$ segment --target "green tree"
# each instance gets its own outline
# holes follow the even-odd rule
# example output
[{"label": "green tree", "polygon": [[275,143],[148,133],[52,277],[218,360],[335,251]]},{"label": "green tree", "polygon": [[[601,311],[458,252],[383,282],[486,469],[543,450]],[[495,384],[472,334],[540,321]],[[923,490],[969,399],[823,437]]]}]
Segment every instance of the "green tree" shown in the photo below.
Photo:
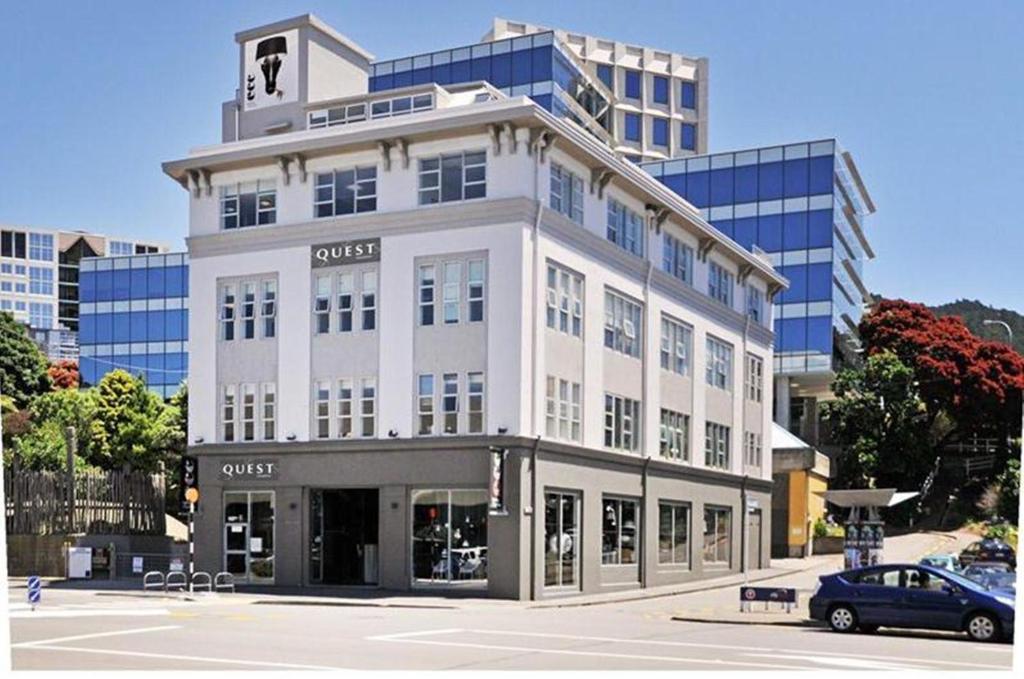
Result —
[{"label": "green tree", "polygon": [[[66,452],[66,441],[64,429],[57,420],[48,420],[32,428],[28,433],[14,438],[12,453],[17,455],[20,467],[24,469],[60,472],[66,470],[67,463]],[[75,467],[77,471],[85,471],[89,466],[86,460],[75,455]],[[6,455],[5,465],[11,463],[10,457]]]},{"label": "green tree", "polygon": [[997,480],[999,488],[999,498],[997,506],[997,512],[1001,518],[1014,525],[1018,524],[1020,501],[1020,459],[1010,459],[1006,468]]},{"label": "green tree", "polygon": [[44,394],[35,399],[29,410],[33,422],[38,426],[48,422],[56,422],[62,430],[67,427],[75,427],[77,435],[77,446],[76,455],[86,462],[97,465],[99,461],[92,458],[92,423],[96,409],[94,393],[90,390],[70,389],[63,389]]},{"label": "green tree", "polygon": [[122,370],[116,370],[105,375],[95,389],[95,410],[91,425],[91,456],[105,468],[120,469],[127,465],[136,470],[153,472],[157,470],[174,444],[173,414],[158,396],[147,389],[143,381]]},{"label": "green tree", "polygon": [[920,487],[934,464],[934,455],[930,446],[929,420],[914,377],[914,371],[891,352],[882,352],[869,357],[862,367],[841,371],[832,385],[836,400],[823,405],[825,415],[833,426],[835,437],[844,449],[839,461],[839,482],[842,487],[893,487],[904,489]]},{"label": "green tree", "polygon": [[0,393],[11,397],[18,408],[25,408],[36,395],[50,391],[51,383],[47,371],[48,363],[45,357],[28,335],[25,326],[17,322],[9,312],[0,312]]}]

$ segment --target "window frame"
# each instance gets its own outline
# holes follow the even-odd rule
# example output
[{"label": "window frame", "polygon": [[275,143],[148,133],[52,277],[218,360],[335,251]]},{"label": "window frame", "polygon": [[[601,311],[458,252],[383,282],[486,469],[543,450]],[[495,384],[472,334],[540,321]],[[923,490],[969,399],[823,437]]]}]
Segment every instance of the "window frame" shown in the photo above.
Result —
[{"label": "window frame", "polygon": [[[671,316],[663,313],[661,320],[660,369],[685,377],[690,377],[692,372],[693,354],[693,343],[694,327]],[[683,350],[683,356],[679,355],[681,345]]]},{"label": "window frame", "polygon": [[[685,502],[666,500],[659,500],[658,505],[659,526],[658,533],[658,565],[663,566],[684,566],[689,568],[692,562],[692,550],[693,546],[692,533],[692,504]],[[678,513],[680,509],[685,517],[683,523],[684,527],[683,560],[676,560],[676,554],[679,550],[677,525],[678,521]],[[669,544],[667,551],[670,556],[668,560],[664,558],[665,552],[662,542],[665,536],[663,523],[664,517],[663,512],[665,508],[669,510],[671,519],[668,532]]]},{"label": "window frame", "polygon": [[643,317],[644,311],[642,303],[636,301],[609,288],[605,288],[605,310],[604,343],[605,348],[630,357],[640,359],[643,354]]},{"label": "window frame", "polygon": [[709,386],[729,392],[733,390],[732,382],[733,376],[733,345],[709,334],[706,336],[705,373],[705,382]]},{"label": "window frame", "polygon": [[711,420],[705,420],[705,467],[715,469],[727,471],[731,470],[731,427]]},{"label": "window frame", "polygon": [[[313,214],[315,219],[345,216],[377,211],[378,197],[378,172],[376,164],[334,169],[314,174],[313,191]],[[339,175],[351,174],[351,184],[349,184],[351,195],[351,211],[339,209],[342,203],[338,195]],[[329,190],[329,197],[321,197],[326,195]]]},{"label": "window frame", "polygon": [[[662,458],[685,463],[690,463],[690,415],[664,408],[660,408],[660,424],[659,453]],[[674,442],[678,447],[672,447]]]},{"label": "window frame", "polygon": [[604,448],[625,452],[637,452],[642,449],[643,427],[643,418],[641,401],[633,399],[609,392],[605,392],[604,419]]},{"label": "window frame", "polygon": [[[422,206],[487,198],[487,149],[475,149],[418,158],[417,205]],[[444,166],[446,159],[450,162],[459,159],[459,197],[445,197],[444,186]],[[478,168],[482,168],[481,178],[472,178]]]},{"label": "window frame", "polygon": [[546,280],[546,324],[549,329],[582,340],[583,332],[584,277],[552,261],[548,261]]}]

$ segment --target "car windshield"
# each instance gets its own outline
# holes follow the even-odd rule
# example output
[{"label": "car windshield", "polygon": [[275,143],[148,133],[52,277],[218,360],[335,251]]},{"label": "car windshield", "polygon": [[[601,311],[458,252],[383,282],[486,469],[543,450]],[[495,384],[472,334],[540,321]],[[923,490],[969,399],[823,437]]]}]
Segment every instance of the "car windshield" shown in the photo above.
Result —
[{"label": "car windshield", "polygon": [[947,557],[926,557],[919,562],[924,565],[929,565],[941,567],[946,565],[949,560]]},{"label": "car windshield", "polygon": [[1001,572],[997,573],[987,574],[981,582],[990,589],[1003,588],[1015,588],[1016,574],[1007,572]]},{"label": "car windshield", "polygon": [[947,579],[962,587],[976,591],[985,591],[986,587],[979,583],[968,578],[952,572],[944,572],[941,576]]}]

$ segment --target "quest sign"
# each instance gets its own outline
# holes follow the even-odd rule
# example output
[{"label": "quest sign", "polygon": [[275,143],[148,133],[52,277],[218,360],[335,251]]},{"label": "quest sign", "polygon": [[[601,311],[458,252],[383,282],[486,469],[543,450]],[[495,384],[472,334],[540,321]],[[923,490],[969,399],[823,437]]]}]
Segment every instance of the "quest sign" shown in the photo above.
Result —
[{"label": "quest sign", "polygon": [[380,261],[381,242],[379,238],[352,240],[311,246],[311,263],[313,268],[320,268],[341,265]]},{"label": "quest sign", "polygon": [[276,480],[278,476],[278,459],[251,459],[234,462],[224,462],[219,465],[219,479],[236,481],[241,480],[247,481],[258,480]]}]

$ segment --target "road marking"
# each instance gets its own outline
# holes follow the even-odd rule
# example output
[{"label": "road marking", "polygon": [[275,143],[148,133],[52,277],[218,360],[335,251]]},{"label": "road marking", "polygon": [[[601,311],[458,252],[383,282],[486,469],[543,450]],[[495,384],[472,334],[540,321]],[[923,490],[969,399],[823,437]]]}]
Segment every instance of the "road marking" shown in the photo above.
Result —
[{"label": "road marking", "polygon": [[[87,653],[103,655],[113,655],[172,660],[176,662],[181,661],[187,661],[203,663],[213,663],[287,669],[298,669],[332,671],[351,671],[351,668],[329,666],[282,663],[263,661],[196,656],[128,651],[108,649],[55,646],[33,645],[32,646],[20,647],[28,650],[46,650],[66,652]],[[16,646],[12,648],[20,648]]]},{"label": "road marking", "polygon": [[431,645],[446,647],[466,648],[544,654],[654,661],[687,664],[766,668],[776,669],[805,670],[812,669],[807,666],[787,665],[759,662],[730,661],[713,658],[703,659],[669,656],[661,656],[590,651],[577,651],[565,649],[547,649],[543,648],[441,641],[433,641],[410,638],[393,639],[384,637],[368,637],[367,640],[372,640],[396,643]]},{"label": "road marking", "polygon": [[70,641],[134,634],[180,629],[181,625],[173,625],[156,627],[141,628],[81,635],[17,643],[12,645],[12,648],[30,647],[37,645],[44,645],[60,643]]},{"label": "road marking", "polygon": [[10,613],[9,617],[26,619],[45,618],[103,617],[132,617],[165,616],[171,613],[166,609],[103,609],[93,608],[91,609],[45,609],[14,611]]},{"label": "road marking", "polygon": [[553,638],[579,641],[673,647],[718,649],[740,651],[756,656],[758,651],[769,655],[764,657],[777,657],[781,653],[797,654],[791,657],[813,661],[817,656],[841,659],[849,661],[855,658],[865,661],[899,662],[1003,670],[1010,669],[1002,665],[987,665],[969,661],[962,662],[900,656],[861,654],[851,654],[847,652],[837,652],[819,651],[809,652],[802,649],[790,649],[674,641],[654,639],[636,639],[594,636],[490,630],[438,629],[369,637],[368,640],[391,641],[401,641],[406,640],[410,643],[448,644],[453,642],[429,642],[410,639],[423,636],[450,634],[463,632],[482,635],[513,636],[536,638]]},{"label": "road marking", "polygon": [[898,664],[890,662],[883,662],[872,660],[867,660],[846,656],[842,657],[811,655],[796,655],[758,654],[742,654],[751,657],[765,657],[808,661],[839,668],[852,669],[897,670],[921,670],[928,669],[927,665],[920,662],[915,665]]}]

